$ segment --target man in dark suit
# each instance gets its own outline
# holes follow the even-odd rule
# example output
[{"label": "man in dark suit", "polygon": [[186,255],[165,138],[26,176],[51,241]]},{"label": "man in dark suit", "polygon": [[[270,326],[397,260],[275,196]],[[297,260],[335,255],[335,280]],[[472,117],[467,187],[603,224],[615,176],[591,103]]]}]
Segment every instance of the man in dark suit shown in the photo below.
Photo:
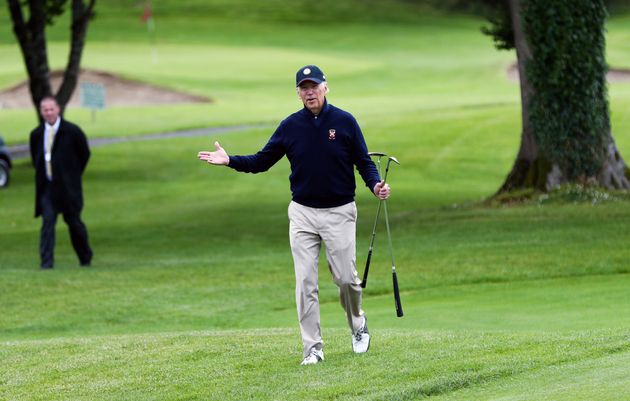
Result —
[{"label": "man in dark suit", "polygon": [[61,118],[59,105],[54,97],[45,97],[40,103],[40,113],[44,122],[30,133],[30,149],[32,161],[35,168],[36,197],[35,204],[35,217],[42,216],[42,224],[40,236],[41,269],[53,269],[54,259],[55,229],[57,216],[61,213],[69,229],[72,244],[82,266],[90,266],[93,253],[89,245],[87,229],[79,216],[83,206],[82,183],[81,179],[89,158],[90,152],[86,136],[78,126]]}]

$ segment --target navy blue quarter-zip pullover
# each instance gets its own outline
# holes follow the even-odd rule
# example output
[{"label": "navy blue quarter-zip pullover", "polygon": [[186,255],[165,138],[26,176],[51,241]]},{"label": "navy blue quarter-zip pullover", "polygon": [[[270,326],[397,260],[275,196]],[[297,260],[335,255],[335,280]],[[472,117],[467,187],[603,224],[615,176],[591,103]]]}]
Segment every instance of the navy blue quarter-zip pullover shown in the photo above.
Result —
[{"label": "navy blue quarter-zip pullover", "polygon": [[253,155],[243,156],[230,156],[229,167],[242,172],[257,173],[266,171],[286,154],[291,166],[290,183],[293,201],[308,207],[325,208],[341,206],[354,200],[356,186],[353,165],[356,167],[371,192],[380,179],[376,167],[367,152],[367,147],[358,123],[351,114],[325,102],[321,112],[316,116],[306,107],[283,120],[262,150]]}]

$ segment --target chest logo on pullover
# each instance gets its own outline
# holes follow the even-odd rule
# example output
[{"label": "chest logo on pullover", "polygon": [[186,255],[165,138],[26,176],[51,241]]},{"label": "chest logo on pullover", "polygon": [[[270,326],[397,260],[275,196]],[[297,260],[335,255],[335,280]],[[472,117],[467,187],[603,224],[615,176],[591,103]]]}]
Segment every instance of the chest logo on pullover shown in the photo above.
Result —
[{"label": "chest logo on pullover", "polygon": [[336,138],[336,130],[334,129],[329,129],[329,133],[328,138],[330,140],[335,140]]}]

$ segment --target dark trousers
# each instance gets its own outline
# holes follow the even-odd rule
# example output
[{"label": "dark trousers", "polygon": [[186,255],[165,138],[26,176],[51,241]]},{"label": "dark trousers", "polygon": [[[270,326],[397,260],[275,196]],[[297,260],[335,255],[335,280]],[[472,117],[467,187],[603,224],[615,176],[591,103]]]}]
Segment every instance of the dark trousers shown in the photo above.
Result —
[{"label": "dark trousers", "polygon": [[[55,207],[53,203],[49,188],[45,188],[41,199],[42,215],[42,225],[40,235],[40,247],[41,267],[53,267],[54,261],[55,229],[58,214],[60,213]],[[87,228],[80,218],[80,212],[62,213],[64,220],[68,226],[71,240],[73,247],[79,259],[81,265],[89,265],[93,254],[88,242],[88,237]]]}]

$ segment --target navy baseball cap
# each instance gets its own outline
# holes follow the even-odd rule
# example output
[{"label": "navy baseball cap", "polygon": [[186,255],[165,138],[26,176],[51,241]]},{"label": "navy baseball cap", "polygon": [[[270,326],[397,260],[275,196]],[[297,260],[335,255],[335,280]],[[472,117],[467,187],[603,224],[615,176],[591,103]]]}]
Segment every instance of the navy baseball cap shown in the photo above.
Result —
[{"label": "navy baseball cap", "polygon": [[325,75],[320,68],[314,65],[308,65],[299,69],[296,74],[296,86],[299,86],[302,82],[307,81],[311,81],[319,84],[326,81]]}]

